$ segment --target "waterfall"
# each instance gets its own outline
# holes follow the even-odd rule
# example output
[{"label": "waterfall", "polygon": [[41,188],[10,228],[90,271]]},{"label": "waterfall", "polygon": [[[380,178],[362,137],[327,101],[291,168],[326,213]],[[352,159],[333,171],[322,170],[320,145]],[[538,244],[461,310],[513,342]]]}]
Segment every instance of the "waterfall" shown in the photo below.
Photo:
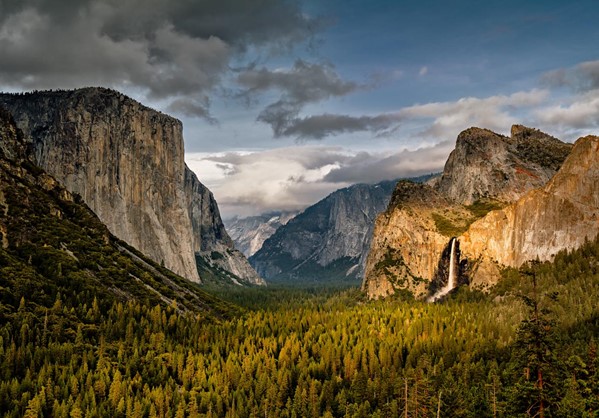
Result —
[{"label": "waterfall", "polygon": [[450,289],[448,291],[454,288],[456,284],[455,281],[455,248],[456,238],[452,238],[451,250],[450,257],[450,264],[449,271],[447,287]]},{"label": "waterfall", "polygon": [[430,302],[434,302],[438,300],[449,293],[452,289],[456,287],[456,256],[455,245],[457,240],[454,236],[451,241],[450,254],[450,259],[448,277],[447,284],[439,290],[427,300]]}]

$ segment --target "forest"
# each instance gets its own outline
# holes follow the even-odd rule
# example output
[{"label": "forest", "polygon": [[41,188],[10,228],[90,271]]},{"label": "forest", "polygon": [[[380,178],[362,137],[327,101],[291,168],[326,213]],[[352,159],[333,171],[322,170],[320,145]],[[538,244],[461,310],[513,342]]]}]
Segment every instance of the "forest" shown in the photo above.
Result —
[{"label": "forest", "polygon": [[[13,417],[355,417],[599,417],[598,337],[599,333],[599,239],[575,251],[558,253],[553,263],[532,263],[519,270],[505,270],[503,279],[488,295],[462,287],[441,302],[430,304],[403,295],[383,301],[368,301],[358,289],[309,289],[285,288],[222,290],[216,295],[239,307],[224,315],[208,315],[179,309],[176,302],[165,304],[117,300],[100,300],[86,287],[66,297],[57,289],[52,299],[22,296],[15,307],[4,296],[0,301],[0,416]],[[0,278],[6,273],[0,256]]]}]

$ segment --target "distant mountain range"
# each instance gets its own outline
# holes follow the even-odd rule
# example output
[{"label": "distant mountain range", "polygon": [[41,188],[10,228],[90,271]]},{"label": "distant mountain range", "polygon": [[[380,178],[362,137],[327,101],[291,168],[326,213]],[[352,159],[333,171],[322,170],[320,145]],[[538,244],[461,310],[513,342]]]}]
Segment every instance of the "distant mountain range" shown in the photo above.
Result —
[{"label": "distant mountain range", "polygon": [[265,240],[272,236],[278,228],[284,225],[299,212],[272,212],[266,214],[242,218],[236,217],[225,221],[227,231],[231,237],[235,244],[236,248],[240,250],[246,257],[250,257],[256,253],[262,246]]},{"label": "distant mountain range", "polygon": [[[341,281],[358,283],[362,278],[366,256],[369,247],[376,216],[386,208],[396,182],[392,180],[372,185],[359,184],[338,190],[303,211],[278,228],[249,259],[256,271],[269,282],[295,283],[300,282],[324,282]],[[423,181],[431,177],[425,176],[414,180]]]}]

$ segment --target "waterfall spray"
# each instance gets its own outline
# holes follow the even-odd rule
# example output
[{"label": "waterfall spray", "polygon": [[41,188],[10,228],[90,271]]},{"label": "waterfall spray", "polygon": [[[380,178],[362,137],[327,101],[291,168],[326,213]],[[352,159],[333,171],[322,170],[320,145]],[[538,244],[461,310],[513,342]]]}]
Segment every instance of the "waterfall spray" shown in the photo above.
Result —
[{"label": "waterfall spray", "polygon": [[432,296],[427,300],[430,302],[434,302],[446,295],[454,288],[456,287],[456,254],[455,245],[457,240],[454,236],[451,241],[450,254],[450,260],[448,276],[447,284],[439,290]]}]

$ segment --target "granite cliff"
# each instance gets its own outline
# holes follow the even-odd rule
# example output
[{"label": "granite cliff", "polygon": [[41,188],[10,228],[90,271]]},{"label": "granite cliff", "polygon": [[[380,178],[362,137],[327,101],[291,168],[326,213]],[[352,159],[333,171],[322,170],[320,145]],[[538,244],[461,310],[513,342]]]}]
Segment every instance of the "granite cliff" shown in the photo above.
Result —
[{"label": "granite cliff", "polygon": [[223,316],[231,312],[229,305],[206,293],[188,281],[156,263],[114,236],[82,200],[80,196],[70,192],[31,160],[30,150],[9,114],[0,107],[0,275],[3,313],[14,311],[25,301],[45,310],[61,298],[69,303],[85,303],[106,306],[116,301],[123,302],[137,300],[148,305],[176,306],[179,311],[203,312]]},{"label": "granite cliff", "polygon": [[499,276],[498,266],[518,267],[528,260],[538,259],[542,261],[552,260],[556,253],[562,250],[571,250],[581,247],[586,240],[593,240],[599,233],[599,136],[588,136],[579,139],[559,171],[545,186],[531,191],[514,203],[500,210],[492,212],[472,224],[468,230],[459,238],[462,245],[463,256],[473,261],[472,285],[484,287],[488,282],[488,277]]},{"label": "granite cliff", "polygon": [[377,217],[371,244],[366,263],[364,280],[362,286],[371,298],[383,297],[394,293],[399,289],[403,289],[419,297],[424,296],[427,292],[429,283],[435,275],[443,252],[448,245],[453,232],[440,223],[442,221],[464,227],[464,223],[473,215],[465,206],[455,204],[428,184],[419,184],[408,181],[400,181],[395,188],[388,208]]},{"label": "granite cliff", "polygon": [[450,154],[436,188],[442,194],[454,202],[469,205],[482,199],[490,199],[506,202],[513,202],[530,190],[542,186],[555,174],[570,151],[572,146],[538,130],[514,124],[511,130],[511,137],[506,137],[486,129],[470,128],[459,134],[455,148]]},{"label": "granite cliff", "polygon": [[[419,298],[432,293],[447,281],[447,275],[442,274],[448,262],[448,247],[453,237],[457,237],[457,250],[460,254],[459,280],[463,283],[469,281],[482,286],[497,281],[497,269],[492,267],[493,262],[483,256],[484,250],[478,251],[462,235],[471,228],[479,228],[480,232],[486,227],[476,221],[491,216],[504,207],[507,212],[513,203],[525,198],[531,191],[544,186],[558,172],[573,147],[537,130],[514,124],[509,138],[484,129],[470,128],[459,135],[441,176],[424,185],[398,184],[387,210],[377,218],[374,234],[367,262],[363,288],[371,298],[383,297],[405,289]],[[530,224],[530,228],[545,227],[540,224]],[[479,242],[487,239],[479,234]]]},{"label": "granite cliff", "polygon": [[209,257],[208,265],[220,266],[242,281],[260,284],[262,281],[243,256],[235,249],[223,226],[215,200],[209,190],[200,183],[193,172],[185,165],[181,122],[176,119],[148,108],[118,92],[102,88],[85,88],[72,91],[55,91],[0,95],[0,103],[11,112],[32,149],[35,162],[58,180],[72,193],[77,193],[108,227],[111,232],[155,261],[163,264],[174,272],[194,281],[200,280],[196,263],[197,256],[204,258],[218,253],[219,257]]}]

